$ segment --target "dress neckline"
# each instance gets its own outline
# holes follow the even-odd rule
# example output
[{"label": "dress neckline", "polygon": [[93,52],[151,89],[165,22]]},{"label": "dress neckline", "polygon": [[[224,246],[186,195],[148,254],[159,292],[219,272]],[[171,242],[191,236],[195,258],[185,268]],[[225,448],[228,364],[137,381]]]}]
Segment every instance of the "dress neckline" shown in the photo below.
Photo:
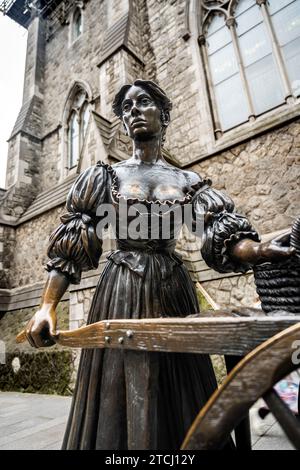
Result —
[{"label": "dress neckline", "polygon": [[111,192],[112,198],[115,203],[119,203],[121,199],[130,205],[140,203],[150,206],[155,204],[172,206],[175,205],[183,205],[191,202],[198,190],[206,188],[211,185],[211,179],[202,179],[198,182],[192,185],[191,184],[191,189],[187,191],[185,195],[181,198],[169,199],[162,201],[158,199],[154,200],[127,197],[119,193],[119,182],[117,174],[113,167],[109,164],[102,161],[98,161],[96,165],[100,167],[104,167],[111,175]]}]

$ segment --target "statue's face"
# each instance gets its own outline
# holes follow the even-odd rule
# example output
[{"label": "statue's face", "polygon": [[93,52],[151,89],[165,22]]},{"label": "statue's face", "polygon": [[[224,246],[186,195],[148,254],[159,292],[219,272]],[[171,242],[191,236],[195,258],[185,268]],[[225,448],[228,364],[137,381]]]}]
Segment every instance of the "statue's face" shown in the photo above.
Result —
[{"label": "statue's face", "polygon": [[134,139],[141,140],[147,140],[150,138],[161,135],[162,128],[161,119],[161,111],[149,93],[139,86],[132,86],[127,92],[122,103],[122,117],[129,136]]}]

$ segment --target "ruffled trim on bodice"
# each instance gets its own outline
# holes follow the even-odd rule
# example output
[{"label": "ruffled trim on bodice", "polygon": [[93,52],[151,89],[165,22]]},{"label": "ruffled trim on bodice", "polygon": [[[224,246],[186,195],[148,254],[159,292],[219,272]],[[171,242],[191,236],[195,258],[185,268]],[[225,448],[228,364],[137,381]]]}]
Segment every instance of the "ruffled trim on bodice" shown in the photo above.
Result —
[{"label": "ruffled trim on bodice", "polygon": [[117,204],[121,201],[125,202],[130,205],[140,203],[145,205],[150,208],[154,204],[173,206],[174,205],[184,205],[192,202],[192,199],[201,188],[205,188],[211,186],[212,183],[210,179],[203,179],[196,183],[192,185],[190,190],[185,194],[183,198],[169,199],[162,201],[158,199],[154,200],[143,199],[137,198],[128,198],[119,193],[119,182],[117,174],[113,167],[109,164],[102,161],[97,162],[97,166],[104,167],[111,176],[111,190],[112,200]]}]

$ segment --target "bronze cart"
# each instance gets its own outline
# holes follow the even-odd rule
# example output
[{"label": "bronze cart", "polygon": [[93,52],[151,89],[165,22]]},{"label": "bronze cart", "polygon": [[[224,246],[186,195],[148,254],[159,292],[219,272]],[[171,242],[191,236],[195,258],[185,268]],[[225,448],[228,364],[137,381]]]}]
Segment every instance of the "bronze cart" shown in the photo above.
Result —
[{"label": "bronze cart", "polygon": [[[295,345],[300,345],[300,316],[279,310],[268,315],[257,309],[240,308],[235,310],[222,310],[204,313],[184,318],[169,318],[138,320],[118,320],[98,322],[72,331],[61,331],[57,342],[61,345],[73,348],[117,348],[125,350],[125,367],[130,378],[127,391],[128,443],[131,450],[148,449],[151,441],[152,411],[153,402],[156,398],[155,389],[150,393],[153,362],[156,358],[151,352],[176,352],[217,354],[225,356],[228,373],[227,378],[199,413],[187,434],[181,448],[186,449],[219,449],[226,442],[230,435],[231,431],[235,430],[236,446],[240,449],[251,449],[251,441],[248,410],[262,396],[294,446],[300,450],[300,422],[285,405],[272,387],[282,378],[299,367],[298,360],[292,360]],[[144,393],[147,386],[148,393]],[[19,337],[19,341],[25,338]]]}]

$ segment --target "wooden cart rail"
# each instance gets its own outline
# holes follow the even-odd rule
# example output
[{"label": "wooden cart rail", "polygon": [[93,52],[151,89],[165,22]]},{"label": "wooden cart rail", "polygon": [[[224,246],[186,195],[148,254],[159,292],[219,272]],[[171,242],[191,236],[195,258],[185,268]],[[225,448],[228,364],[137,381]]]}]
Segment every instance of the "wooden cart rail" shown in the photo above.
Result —
[{"label": "wooden cart rail", "polygon": [[[57,343],[64,346],[74,348],[119,348],[144,351],[200,353],[243,356],[263,342],[276,334],[300,321],[300,316],[293,315],[283,312],[277,312],[275,316],[267,316],[259,309],[245,309],[235,310],[222,310],[210,312],[205,312],[198,316],[193,316],[182,318],[164,318],[129,320],[124,319],[98,322],[75,330],[59,332]],[[21,342],[25,340],[25,336],[23,332],[18,336],[17,341]]]}]

